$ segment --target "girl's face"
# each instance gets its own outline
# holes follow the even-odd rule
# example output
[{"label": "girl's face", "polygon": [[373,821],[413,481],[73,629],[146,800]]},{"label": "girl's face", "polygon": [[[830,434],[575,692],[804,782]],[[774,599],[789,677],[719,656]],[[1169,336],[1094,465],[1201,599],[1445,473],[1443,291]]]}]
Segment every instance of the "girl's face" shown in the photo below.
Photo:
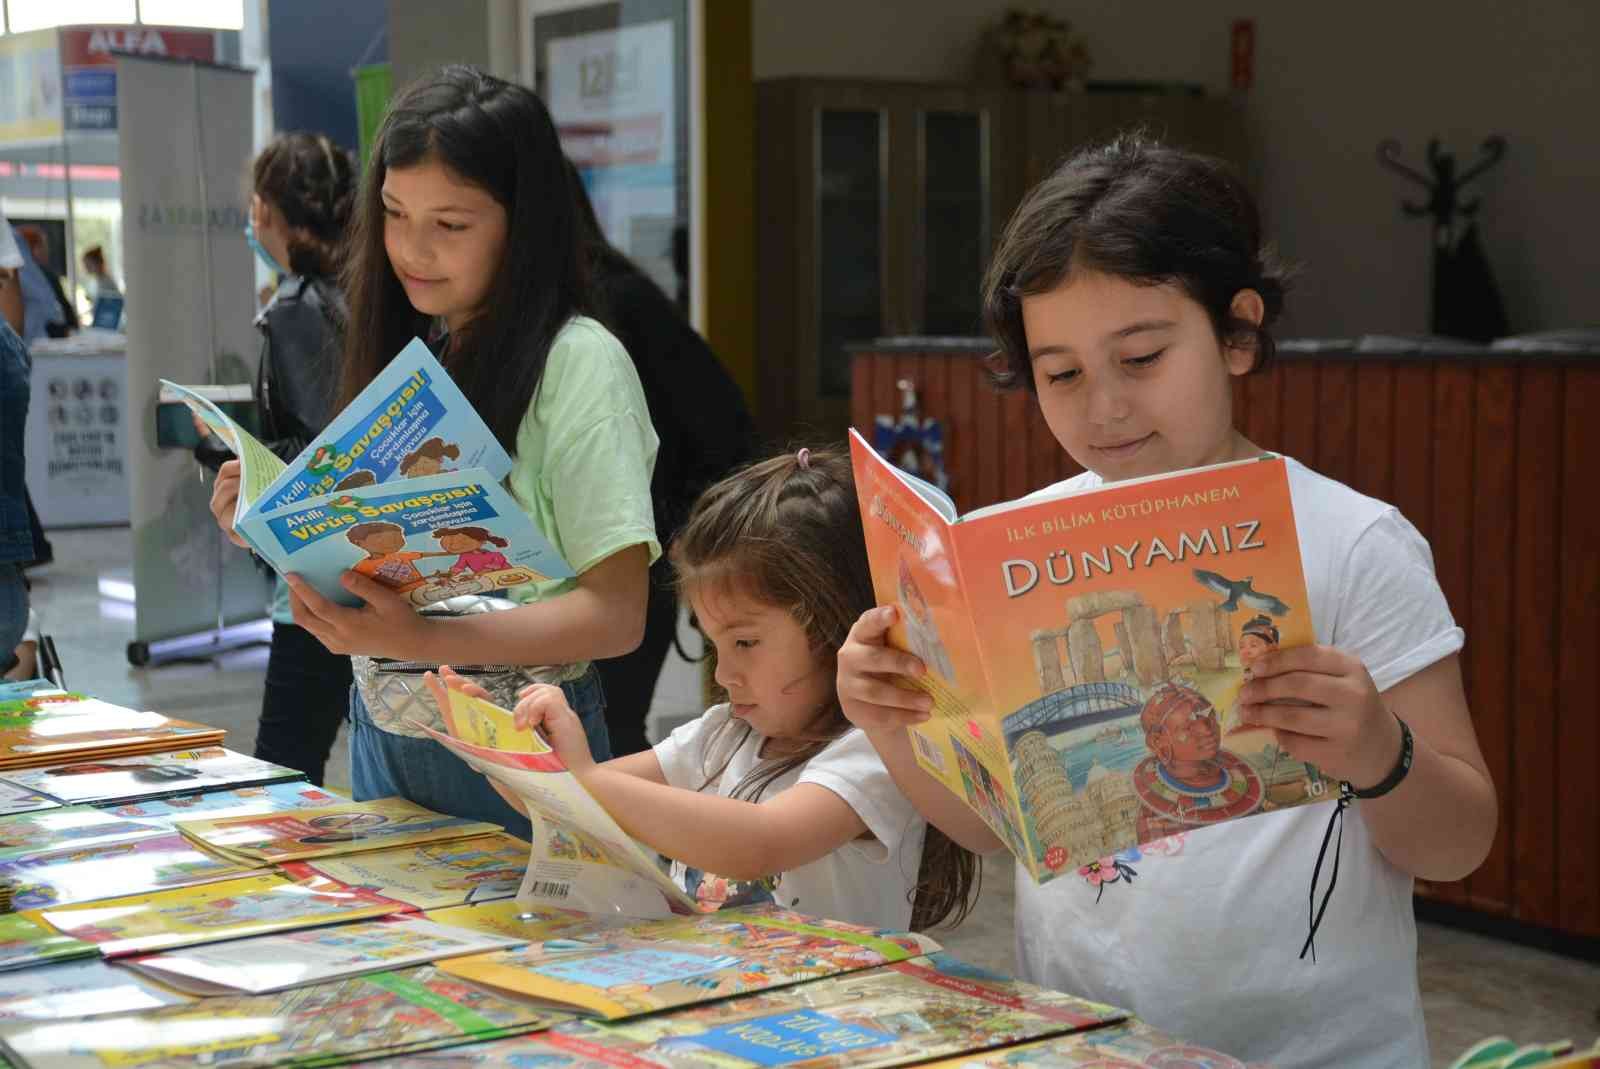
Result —
[{"label": "girl's face", "polygon": [[787,610],[763,603],[741,592],[719,584],[715,587],[690,589],[689,600],[699,622],[717,652],[716,681],[728,691],[734,717],[748,722],[759,734],[769,738],[801,738],[819,727],[817,720],[833,694],[834,670],[830,660],[814,654],[804,628]]},{"label": "girl's face", "polygon": [[419,477],[439,474],[442,470],[443,466],[440,461],[428,456],[422,456],[414,459],[406,468],[404,474],[408,477]]},{"label": "girl's face", "polygon": [[[1260,452],[1233,429],[1230,377],[1248,372],[1254,360],[1254,350],[1222,347],[1203,307],[1174,285],[1138,285],[1116,276],[1075,270],[1055,290],[1022,299],[1022,314],[1041,411],[1055,438],[1076,462],[1110,482],[1242,458]],[[1260,297],[1244,290],[1234,301],[1234,314],[1259,321]]]},{"label": "girl's face", "polygon": [[457,553],[466,553],[476,551],[480,544],[473,536],[456,533],[444,536],[439,540],[442,549],[448,552]]},{"label": "girl's face", "polygon": [[478,313],[487,299],[504,255],[508,225],[506,210],[484,188],[464,182],[435,160],[428,160],[410,167],[387,169],[382,190],[385,214],[384,237],[387,256],[413,307],[424,314],[442,317],[453,332]]},{"label": "girl's face", "polygon": [[1241,636],[1238,642],[1238,656],[1242,667],[1248,667],[1270,648],[1266,640],[1254,634],[1246,634]]}]

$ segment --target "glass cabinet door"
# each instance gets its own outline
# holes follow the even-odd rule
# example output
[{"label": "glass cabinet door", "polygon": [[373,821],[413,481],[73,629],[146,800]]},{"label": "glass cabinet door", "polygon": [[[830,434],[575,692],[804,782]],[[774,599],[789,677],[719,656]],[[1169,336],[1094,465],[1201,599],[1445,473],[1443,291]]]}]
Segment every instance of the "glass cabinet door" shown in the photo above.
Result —
[{"label": "glass cabinet door", "polygon": [[815,195],[818,374],[817,387],[820,397],[847,398],[850,391],[850,359],[844,344],[872,339],[883,334],[883,265],[885,198],[884,156],[886,115],[880,110],[848,110],[824,107],[817,110]]},{"label": "glass cabinet door", "polygon": [[921,235],[919,334],[971,336],[982,334],[980,288],[990,249],[990,203],[986,114],[980,111],[927,111],[920,113],[921,201]]}]

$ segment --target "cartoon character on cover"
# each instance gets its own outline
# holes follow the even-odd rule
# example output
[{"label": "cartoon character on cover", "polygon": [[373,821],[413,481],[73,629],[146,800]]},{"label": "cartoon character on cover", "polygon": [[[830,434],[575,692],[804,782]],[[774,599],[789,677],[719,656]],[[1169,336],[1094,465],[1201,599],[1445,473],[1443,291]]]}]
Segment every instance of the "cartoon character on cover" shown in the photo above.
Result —
[{"label": "cartoon character on cover", "polygon": [[384,520],[357,524],[346,533],[347,539],[368,556],[352,566],[352,570],[372,578],[397,591],[404,593],[423,585],[427,580],[414,564],[416,560],[427,557],[449,556],[447,551],[405,551],[406,535],[399,525]]},{"label": "cartoon character on cover", "polygon": [[447,574],[452,577],[478,575],[489,572],[511,569],[512,565],[500,550],[510,545],[507,540],[480,526],[450,527],[436,529],[430,533],[445,552],[458,554],[457,560],[450,566]]},{"label": "cartoon character on cover", "polygon": [[332,467],[335,457],[335,452],[329,447],[321,444],[307,463],[307,473],[320,476],[328,473]]},{"label": "cartoon character on cover", "polygon": [[1191,825],[1215,823],[1254,811],[1262,802],[1264,791],[1260,778],[1246,762],[1221,746],[1221,733],[1215,708],[1200,692],[1184,684],[1168,681],[1157,686],[1143,705],[1139,718],[1151,756],[1144,758],[1133,771],[1133,786],[1142,806],[1139,824],[1140,841],[1163,837]]},{"label": "cartoon character on cover", "polygon": [[441,437],[432,437],[423,442],[418,448],[405,456],[399,464],[399,473],[406,478],[420,477],[444,473],[451,470],[444,466],[444,460],[454,461],[459,459],[461,454],[458,446],[452,443],[446,443]]},{"label": "cartoon character on cover", "polygon": [[906,560],[901,558],[898,571],[898,591],[899,603],[902,608],[909,643],[913,651],[931,668],[948,680],[953,679],[954,674],[948,653],[939,637],[929,606]]},{"label": "cartoon character on cover", "polygon": [[[1245,622],[1241,630],[1238,645],[1238,657],[1243,673],[1243,681],[1248,681],[1252,665],[1264,654],[1279,647],[1280,631],[1267,615],[1256,615]],[[1240,717],[1239,702],[1236,698],[1228,713],[1225,735],[1244,728]]]}]

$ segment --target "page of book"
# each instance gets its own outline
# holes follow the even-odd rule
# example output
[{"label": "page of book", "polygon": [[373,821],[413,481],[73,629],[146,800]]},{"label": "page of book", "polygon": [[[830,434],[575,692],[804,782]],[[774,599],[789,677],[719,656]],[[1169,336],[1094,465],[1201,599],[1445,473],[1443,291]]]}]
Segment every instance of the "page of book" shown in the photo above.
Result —
[{"label": "page of book", "polygon": [[351,802],[317,808],[220,819],[184,819],[176,824],[184,835],[221,854],[271,864],[355,853],[387,847],[410,846],[491,834],[500,830],[496,824],[439,814],[401,798],[386,798],[363,802]]},{"label": "page of book", "polygon": [[406,902],[420,909],[432,909],[511,898],[517,893],[526,867],[531,845],[521,839],[505,833],[368,851],[355,854],[288,863],[282,869],[292,875],[319,873],[351,886],[363,887],[394,900]]},{"label": "page of book", "polygon": [[5,773],[11,782],[68,803],[110,804],[220,787],[228,787],[303,780],[301,772],[216,746],[84,761]]}]

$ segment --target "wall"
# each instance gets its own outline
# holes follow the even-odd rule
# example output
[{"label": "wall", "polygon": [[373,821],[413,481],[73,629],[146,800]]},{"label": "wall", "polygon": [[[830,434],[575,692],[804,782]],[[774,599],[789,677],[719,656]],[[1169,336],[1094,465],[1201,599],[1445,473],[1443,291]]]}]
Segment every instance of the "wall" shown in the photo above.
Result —
[{"label": "wall", "polygon": [[[1600,139],[1582,134],[1600,110],[1600,83],[1592,75],[1592,57],[1600,51],[1600,7],[1586,0],[1503,6],[1486,0],[1411,5],[1360,0],[1341,5],[1274,5],[1246,0],[1130,5],[1038,0],[1034,5],[1068,18],[1085,34],[1095,60],[1093,78],[1186,81],[1226,91],[1231,19],[1252,16],[1256,22],[1256,80],[1247,102],[1264,212],[1283,252],[1303,267],[1284,330],[1304,334],[1423,331],[1428,323],[1429,225],[1402,216],[1398,201],[1422,192],[1376,163],[1375,147],[1385,136],[1398,138],[1417,167],[1430,135],[1469,159],[1486,135],[1500,132],[1511,141],[1507,158],[1472,187],[1483,199],[1482,236],[1517,332],[1600,322],[1600,217],[1593,200],[1600,177]],[[985,25],[1011,5],[1009,0],[808,0],[753,0],[753,72],[757,79],[794,75],[958,81],[969,77],[973,45]]]},{"label": "wall", "polygon": [[342,0],[337,18],[329,18],[327,0],[270,0],[268,46],[272,67],[272,104],[275,127],[280,131],[309,130],[324,133],[337,143],[355,152],[359,143],[352,67],[385,61],[388,57],[387,39],[388,5],[386,0]]}]

